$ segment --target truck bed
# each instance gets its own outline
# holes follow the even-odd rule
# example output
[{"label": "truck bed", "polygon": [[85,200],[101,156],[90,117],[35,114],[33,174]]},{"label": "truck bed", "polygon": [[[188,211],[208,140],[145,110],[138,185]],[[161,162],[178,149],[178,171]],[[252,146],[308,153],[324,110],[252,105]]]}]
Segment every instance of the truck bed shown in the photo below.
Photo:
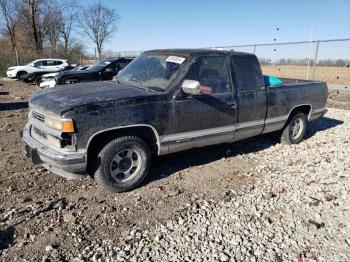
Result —
[{"label": "truck bed", "polygon": [[266,92],[267,92],[268,103],[267,103],[266,126],[263,133],[269,132],[272,130],[276,130],[281,129],[286,122],[291,111],[297,106],[305,106],[308,112],[308,120],[312,120],[324,114],[328,91],[326,82],[294,79],[288,79],[282,78],[283,84],[278,87],[268,87]]},{"label": "truck bed", "polygon": [[306,83],[322,83],[321,81],[309,80],[300,79],[284,78],[278,78],[282,80],[284,86],[285,85],[295,84]]}]

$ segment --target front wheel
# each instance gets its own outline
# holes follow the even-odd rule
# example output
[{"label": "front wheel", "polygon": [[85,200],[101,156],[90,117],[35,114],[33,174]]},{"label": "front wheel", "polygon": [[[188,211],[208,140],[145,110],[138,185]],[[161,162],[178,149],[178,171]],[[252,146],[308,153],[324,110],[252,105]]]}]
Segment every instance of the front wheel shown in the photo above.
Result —
[{"label": "front wheel", "polygon": [[141,138],[130,136],[116,138],[105,145],[98,155],[96,164],[94,177],[98,185],[99,185],[113,192],[125,192],[139,185],[147,175],[150,167],[150,162],[151,156],[150,151],[146,143]]},{"label": "front wheel", "polygon": [[296,144],[300,143],[303,139],[306,131],[307,125],[307,121],[306,117],[304,113],[298,112],[300,113],[297,113],[289,120],[287,124],[284,128],[282,132],[281,138],[281,142],[285,144]]},{"label": "front wheel", "polygon": [[67,85],[68,84],[74,84],[79,83],[79,80],[77,79],[67,79],[65,81],[64,79],[64,83]]},{"label": "front wheel", "polygon": [[19,72],[18,72],[16,76],[17,80],[22,80],[23,77],[26,73],[27,75],[27,72],[21,71]]},{"label": "front wheel", "polygon": [[42,76],[36,76],[34,80],[34,82],[38,87],[42,81]]}]

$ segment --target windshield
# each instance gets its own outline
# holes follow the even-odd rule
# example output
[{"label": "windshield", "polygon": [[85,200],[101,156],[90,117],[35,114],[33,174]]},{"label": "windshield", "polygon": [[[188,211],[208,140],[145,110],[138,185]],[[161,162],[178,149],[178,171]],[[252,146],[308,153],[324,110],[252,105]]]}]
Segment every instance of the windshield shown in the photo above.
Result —
[{"label": "windshield", "polygon": [[111,63],[110,61],[105,60],[103,61],[97,62],[97,63],[88,68],[87,69],[87,70],[97,72],[95,71],[99,71]]},{"label": "windshield", "polygon": [[24,65],[25,66],[30,66],[30,65],[35,63],[37,60],[33,60],[35,61],[32,61]]},{"label": "windshield", "polygon": [[118,73],[117,80],[122,84],[133,86],[146,89],[151,89],[161,91],[165,91],[171,82],[175,77],[181,65],[185,60],[185,58],[176,56],[162,55],[146,55],[148,54],[140,56],[134,60],[127,66],[122,70]]}]

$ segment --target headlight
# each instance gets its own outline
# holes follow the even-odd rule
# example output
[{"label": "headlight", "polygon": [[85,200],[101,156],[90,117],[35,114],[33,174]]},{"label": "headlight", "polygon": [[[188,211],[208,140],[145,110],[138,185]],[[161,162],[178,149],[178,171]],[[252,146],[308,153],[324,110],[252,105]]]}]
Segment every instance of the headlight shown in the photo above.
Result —
[{"label": "headlight", "polygon": [[46,117],[45,120],[45,124],[50,127],[54,129],[59,130],[63,132],[72,133],[74,132],[74,124],[72,119],[59,119],[51,117]]},{"label": "headlight", "polygon": [[48,143],[57,148],[61,148],[61,140],[58,138],[54,136],[48,135],[47,134],[47,139]]},{"label": "headlight", "polygon": [[11,71],[15,69],[16,68],[10,68],[12,67],[8,68],[8,71]]}]

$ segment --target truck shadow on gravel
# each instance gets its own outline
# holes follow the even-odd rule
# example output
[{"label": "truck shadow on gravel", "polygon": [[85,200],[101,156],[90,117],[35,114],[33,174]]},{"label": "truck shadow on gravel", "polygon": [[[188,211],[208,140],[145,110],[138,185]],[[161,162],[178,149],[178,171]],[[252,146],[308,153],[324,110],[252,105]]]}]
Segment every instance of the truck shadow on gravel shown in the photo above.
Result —
[{"label": "truck shadow on gravel", "polygon": [[[189,150],[161,157],[155,160],[149,175],[143,185],[147,184],[151,182],[165,178],[179,171],[192,167],[204,165],[224,158],[234,157],[234,156],[257,152],[264,150],[279,143],[278,134],[274,133],[267,134],[232,143],[233,144],[224,144]],[[309,139],[317,133],[337,126],[343,124],[344,122],[339,120],[326,117],[324,117],[317,120],[310,122],[305,136],[305,140]]]},{"label": "truck shadow on gravel", "polygon": [[11,102],[9,103],[0,103],[0,111],[17,110],[21,109],[28,108],[28,102]]},{"label": "truck shadow on gravel", "polygon": [[12,226],[10,226],[4,230],[0,230],[0,251],[6,249],[13,243],[14,239],[15,228]]},{"label": "truck shadow on gravel", "polygon": [[324,131],[331,128],[335,127],[344,123],[344,121],[339,120],[330,118],[328,117],[323,117],[319,119],[311,122],[308,125],[307,131],[305,135],[305,140],[310,138],[316,134],[318,132]]}]

